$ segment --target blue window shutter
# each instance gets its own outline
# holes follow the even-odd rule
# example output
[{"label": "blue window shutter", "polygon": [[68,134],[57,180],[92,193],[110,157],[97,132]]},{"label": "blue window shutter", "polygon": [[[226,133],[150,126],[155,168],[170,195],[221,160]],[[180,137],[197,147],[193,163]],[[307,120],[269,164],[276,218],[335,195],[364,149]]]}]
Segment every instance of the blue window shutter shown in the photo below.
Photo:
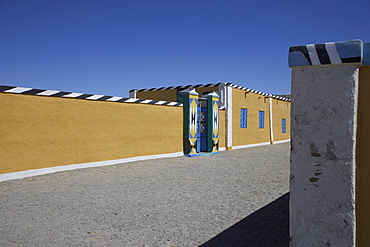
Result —
[{"label": "blue window shutter", "polygon": [[248,114],[248,109],[245,109],[245,128],[247,128]]},{"label": "blue window shutter", "polygon": [[246,128],[247,126],[247,109],[245,109],[241,108],[240,115],[240,128]]},{"label": "blue window shutter", "polygon": [[264,128],[264,111],[259,111],[259,128]]},{"label": "blue window shutter", "polygon": [[240,128],[243,128],[243,109],[240,109]]},{"label": "blue window shutter", "polygon": [[286,119],[282,119],[282,133],[286,133]]}]

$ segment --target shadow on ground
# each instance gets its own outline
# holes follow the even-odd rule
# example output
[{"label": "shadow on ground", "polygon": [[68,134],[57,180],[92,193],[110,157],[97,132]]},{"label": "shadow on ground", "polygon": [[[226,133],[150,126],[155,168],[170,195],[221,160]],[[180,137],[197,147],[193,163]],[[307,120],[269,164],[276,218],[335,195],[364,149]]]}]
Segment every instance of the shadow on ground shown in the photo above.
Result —
[{"label": "shadow on ground", "polygon": [[289,193],[286,194],[262,208],[248,216],[234,225],[219,234],[200,246],[205,247],[228,247],[226,246],[235,247],[239,247],[243,246],[248,247],[289,247]]}]

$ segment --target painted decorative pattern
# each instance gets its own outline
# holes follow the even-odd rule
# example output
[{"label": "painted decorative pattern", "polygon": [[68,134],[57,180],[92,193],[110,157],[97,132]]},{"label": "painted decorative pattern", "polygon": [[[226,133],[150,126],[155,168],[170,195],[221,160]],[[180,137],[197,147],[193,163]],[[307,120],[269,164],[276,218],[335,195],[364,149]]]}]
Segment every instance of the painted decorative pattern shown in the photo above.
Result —
[{"label": "painted decorative pattern", "polygon": [[197,124],[198,116],[198,108],[197,110],[198,100],[194,98],[193,99],[190,95],[189,101],[190,99],[189,106],[189,142],[190,146],[189,155],[192,155],[197,154],[196,147],[198,138],[197,133],[198,135],[198,128]]},{"label": "painted decorative pattern", "polygon": [[363,45],[362,40],[350,40],[352,41],[332,42],[321,44],[313,44],[298,46],[294,46],[290,47],[289,52],[289,67],[301,66],[320,65],[338,64],[347,63],[362,63]]},{"label": "painted decorative pattern", "polygon": [[212,152],[215,153],[219,152],[219,114],[218,107],[219,109],[218,102],[218,98],[214,98],[212,99],[216,101],[213,102],[213,121],[212,140]]},{"label": "painted decorative pattern", "polygon": [[216,100],[213,104],[213,138],[218,138],[219,128],[219,118],[218,114],[219,116],[218,109],[218,103]]},{"label": "painted decorative pattern", "polygon": [[79,93],[67,92],[52,90],[44,90],[31,88],[19,87],[8,86],[0,85],[0,92],[7,93],[23,94],[27,95],[46,96],[57,97],[70,98],[90,100],[103,101],[117,102],[126,103],[134,103],[149,104],[156,105],[179,106],[183,106],[183,104],[178,102],[173,102],[153,100],[126,98],[114,96],[110,96],[94,94],[87,94]]},{"label": "painted decorative pattern", "polygon": [[195,99],[191,99],[190,108],[189,114],[190,114],[189,118],[190,122],[189,124],[190,128],[189,134],[190,134],[189,138],[195,138],[195,137],[197,133],[197,120],[198,116],[197,105],[197,100]]},{"label": "painted decorative pattern", "polygon": [[227,82],[219,82],[221,83],[205,84],[188,85],[180,86],[175,86],[163,87],[144,89],[133,89],[129,91],[132,92],[146,92],[151,91],[170,90],[174,89],[179,90],[192,89],[196,88],[209,87],[215,87],[224,84],[233,88],[239,89],[250,92],[274,98],[285,101],[291,101],[289,98],[283,97],[276,95],[264,93],[259,91],[240,86]]}]

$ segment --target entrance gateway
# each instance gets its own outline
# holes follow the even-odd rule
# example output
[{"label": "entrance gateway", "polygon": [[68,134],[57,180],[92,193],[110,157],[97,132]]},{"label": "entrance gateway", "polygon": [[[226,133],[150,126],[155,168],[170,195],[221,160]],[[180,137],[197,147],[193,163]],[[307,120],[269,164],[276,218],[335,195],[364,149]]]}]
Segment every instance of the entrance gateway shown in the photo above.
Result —
[{"label": "entrance gateway", "polygon": [[199,94],[193,89],[188,89],[180,92],[177,95],[177,101],[183,103],[183,141],[184,155],[189,157],[219,153],[219,97],[217,93],[213,92],[208,93],[199,98]]}]

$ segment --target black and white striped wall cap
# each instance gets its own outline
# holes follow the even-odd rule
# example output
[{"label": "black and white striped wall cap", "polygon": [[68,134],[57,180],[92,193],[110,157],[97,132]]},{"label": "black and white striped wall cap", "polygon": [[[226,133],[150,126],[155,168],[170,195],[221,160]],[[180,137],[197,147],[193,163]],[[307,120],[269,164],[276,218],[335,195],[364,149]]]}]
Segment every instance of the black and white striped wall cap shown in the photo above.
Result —
[{"label": "black and white striped wall cap", "polygon": [[161,87],[154,88],[138,89],[133,89],[129,91],[131,92],[145,92],[152,91],[169,90],[182,90],[195,88],[208,87],[215,87],[219,85],[221,83],[213,83],[211,84],[206,84],[188,85],[177,86]]},{"label": "black and white striped wall cap", "polygon": [[266,93],[251,89],[245,87],[239,86],[229,83],[226,84],[234,88],[243,90],[249,92],[255,93],[260,95],[277,99],[285,101],[291,101],[291,99],[289,98],[283,97],[276,95]]},{"label": "black and white striped wall cap", "polygon": [[288,98],[287,98],[271,94],[264,93],[259,91],[240,86],[227,82],[219,82],[221,83],[203,84],[189,85],[179,86],[159,87],[158,88],[138,89],[133,89],[129,91],[132,92],[146,92],[151,91],[170,90],[174,89],[179,90],[181,90],[197,88],[208,87],[215,87],[220,85],[223,84],[230,87],[243,90],[254,93],[262,95],[268,97],[270,97],[285,101],[292,101]]},{"label": "black and white striped wall cap", "polygon": [[134,103],[149,104],[158,105],[177,106],[181,106],[184,104],[177,102],[173,102],[153,100],[138,99],[130,98],[126,98],[115,96],[110,96],[94,94],[86,94],[80,93],[66,92],[54,90],[46,90],[30,88],[22,87],[17,87],[0,85],[0,92],[7,93],[23,94],[28,95],[46,96],[57,97],[70,98],[81,99],[101,101],[115,102],[130,103]]},{"label": "black and white striped wall cap", "polygon": [[360,40],[352,40],[350,41],[332,42],[320,44],[314,44],[295,46],[290,47],[289,52],[289,67],[303,66],[320,65],[342,64],[345,63],[362,63],[363,57],[363,42]]}]

